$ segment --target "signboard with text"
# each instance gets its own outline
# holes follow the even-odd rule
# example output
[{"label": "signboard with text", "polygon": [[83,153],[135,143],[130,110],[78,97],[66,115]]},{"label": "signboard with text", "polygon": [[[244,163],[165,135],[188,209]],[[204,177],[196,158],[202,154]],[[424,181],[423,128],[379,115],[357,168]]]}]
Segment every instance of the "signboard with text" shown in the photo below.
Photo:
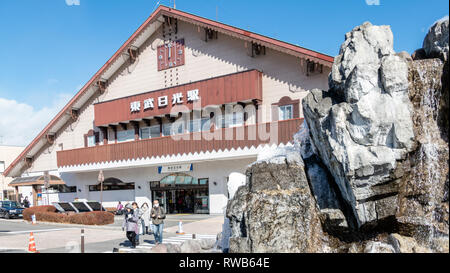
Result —
[{"label": "signboard with text", "polygon": [[194,171],[193,170],[193,164],[178,164],[178,165],[160,166],[158,168],[158,173],[160,174],[169,173],[188,172]]}]

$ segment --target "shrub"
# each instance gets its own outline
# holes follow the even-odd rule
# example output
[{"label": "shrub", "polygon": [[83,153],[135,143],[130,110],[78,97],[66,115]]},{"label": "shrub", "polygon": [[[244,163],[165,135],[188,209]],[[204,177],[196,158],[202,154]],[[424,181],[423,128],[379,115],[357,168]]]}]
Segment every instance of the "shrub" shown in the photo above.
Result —
[{"label": "shrub", "polygon": [[93,225],[105,225],[114,223],[114,216],[112,213],[104,211],[93,211],[95,212],[91,212],[76,214],[69,216],[69,220],[74,224]]},{"label": "shrub", "polygon": [[25,209],[23,212],[23,219],[29,221],[31,221],[31,216],[34,214],[45,212],[55,212],[57,211],[55,207],[51,205],[48,205],[44,206],[37,206]]},{"label": "shrub", "polygon": [[25,210],[23,214],[26,221],[31,221],[31,215],[35,214],[37,221],[51,222],[56,223],[78,224],[87,225],[105,225],[114,223],[114,216],[112,213],[105,211],[99,211],[80,213],[59,213],[55,212],[56,208],[52,206],[42,206],[38,207],[35,207]]}]

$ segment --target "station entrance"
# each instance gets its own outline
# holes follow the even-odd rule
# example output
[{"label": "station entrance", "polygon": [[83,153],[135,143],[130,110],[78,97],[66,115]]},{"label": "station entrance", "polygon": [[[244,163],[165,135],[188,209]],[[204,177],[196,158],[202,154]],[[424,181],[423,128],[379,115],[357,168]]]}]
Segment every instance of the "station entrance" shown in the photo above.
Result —
[{"label": "station entrance", "polygon": [[178,174],[174,174],[167,176],[160,181],[150,182],[150,185],[152,193],[152,200],[158,200],[161,206],[165,209],[167,214],[178,214],[182,213],[201,214],[209,214],[209,178],[204,178],[198,179],[185,174],[180,173]]}]

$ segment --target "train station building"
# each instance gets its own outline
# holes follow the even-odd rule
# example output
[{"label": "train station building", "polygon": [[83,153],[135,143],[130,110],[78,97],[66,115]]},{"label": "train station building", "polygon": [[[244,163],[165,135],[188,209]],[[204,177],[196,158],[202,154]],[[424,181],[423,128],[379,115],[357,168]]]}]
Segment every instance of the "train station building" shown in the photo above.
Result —
[{"label": "train station building", "polygon": [[301,101],[312,88],[328,89],[328,77],[333,61],[330,56],[168,7],[159,6],[139,28],[69,102],[9,166],[3,173],[19,182],[40,179],[45,171],[51,173],[54,183],[44,195],[42,185],[37,184],[34,190],[49,198],[49,202],[81,200],[100,201],[99,171],[103,171],[104,176],[102,200],[105,207],[115,207],[118,201],[126,202],[137,201],[140,205],[158,199],[168,213],[222,214],[227,204],[227,183],[231,173],[245,173],[247,166],[256,160],[258,154],[273,147],[289,145],[303,121]]}]

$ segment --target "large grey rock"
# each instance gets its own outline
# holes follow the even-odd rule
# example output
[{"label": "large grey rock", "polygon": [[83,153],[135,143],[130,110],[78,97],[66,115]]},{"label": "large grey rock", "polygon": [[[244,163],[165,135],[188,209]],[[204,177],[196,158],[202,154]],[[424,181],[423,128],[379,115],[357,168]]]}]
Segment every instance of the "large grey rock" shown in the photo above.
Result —
[{"label": "large grey rock", "polygon": [[395,249],[390,244],[382,243],[384,242],[379,242],[369,241],[366,245],[365,250],[364,248],[364,253],[395,253]]},{"label": "large grey rock", "polygon": [[423,48],[428,58],[432,58],[434,57],[441,58],[444,62],[448,59],[449,51],[449,17],[447,16],[434,23],[432,27],[429,30],[424,40],[423,44]]},{"label": "large grey rock", "polygon": [[345,229],[349,228],[346,217],[342,210],[342,205],[339,201],[339,196],[333,187],[334,185],[334,180],[331,174],[323,164],[311,139],[307,122],[304,122],[299,132],[294,137],[294,143],[300,143],[302,158],[305,164],[306,174],[318,206],[322,215],[322,221],[325,231],[330,232],[337,230],[341,232]]},{"label": "large grey rock", "polygon": [[215,244],[216,244],[216,240],[212,239],[201,239],[200,241],[199,239],[200,246],[202,250],[209,250],[213,248],[214,248]]},{"label": "large grey rock", "polygon": [[[440,59],[425,59],[412,62],[409,76],[410,86],[409,96],[413,104],[413,113],[414,129],[418,145],[417,149],[409,155],[407,163],[410,169],[403,178],[399,192],[399,208],[396,216],[400,226],[401,235],[413,236],[424,245],[431,245],[435,237],[444,234],[448,239],[449,229],[449,212],[448,199],[449,167],[448,163],[449,157],[448,140],[445,129],[440,127],[439,122],[441,113],[444,84],[448,84],[448,77],[443,76],[444,65]],[[446,90],[448,99],[448,86]]]},{"label": "large grey rock", "polygon": [[395,250],[396,253],[431,253],[432,251],[431,249],[420,245],[418,243],[413,237],[409,237],[403,236],[399,234],[390,234],[387,239],[389,244],[392,245]]},{"label": "large grey rock", "polygon": [[168,244],[166,245],[167,253],[180,253],[181,251],[180,246],[177,244]]},{"label": "large grey rock", "polygon": [[323,234],[320,219],[320,214],[310,190],[304,170],[304,165],[300,155],[299,147],[295,146],[275,152],[276,156],[255,163],[248,167],[247,172],[249,179],[248,184],[238,190],[234,197],[229,203],[227,209],[227,216],[230,220],[232,233],[230,240],[230,252],[235,253],[241,252],[264,253],[268,252],[287,253],[300,253],[323,252],[325,235]]},{"label": "large grey rock", "polygon": [[350,32],[345,35],[345,41],[341,46],[339,54],[335,59],[330,76],[329,87],[334,89],[344,97],[348,103],[354,100],[358,100],[361,95],[369,93],[373,89],[378,89],[377,68],[379,68],[382,56],[393,54],[393,34],[388,26],[374,26],[370,23],[366,21],[363,25],[356,27]]},{"label": "large grey rock", "polygon": [[352,210],[354,221],[358,226],[394,215],[396,208],[395,203],[382,200],[397,195],[399,174],[396,170],[398,161],[402,161],[415,146],[413,127],[411,116],[412,107],[408,97],[408,60],[395,54],[393,47],[393,36],[389,26],[374,26],[369,23],[365,23],[346,34],[346,40],[341,47],[340,54],[335,59],[329,81],[330,91],[313,90],[303,101],[305,119],[309,126],[311,139],[321,160],[332,175],[344,201]]},{"label": "large grey rock", "polygon": [[183,242],[180,247],[180,253],[201,253],[202,251],[202,246],[200,242],[200,240],[189,240],[184,242]]}]

